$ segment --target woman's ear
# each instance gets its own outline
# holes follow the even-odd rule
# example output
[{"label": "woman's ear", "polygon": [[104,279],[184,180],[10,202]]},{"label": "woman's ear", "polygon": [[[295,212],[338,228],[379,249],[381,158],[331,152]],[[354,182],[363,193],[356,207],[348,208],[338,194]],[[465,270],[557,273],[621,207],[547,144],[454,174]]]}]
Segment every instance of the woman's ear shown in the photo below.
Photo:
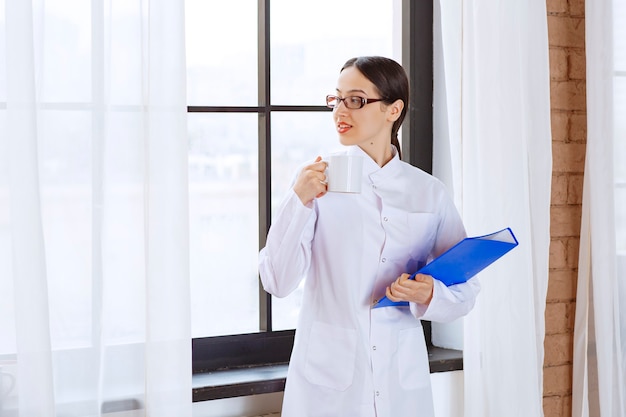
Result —
[{"label": "woman's ear", "polygon": [[402,99],[397,99],[396,101],[389,105],[388,104],[387,111],[387,117],[388,121],[393,122],[395,122],[400,116],[404,107],[404,103]]}]

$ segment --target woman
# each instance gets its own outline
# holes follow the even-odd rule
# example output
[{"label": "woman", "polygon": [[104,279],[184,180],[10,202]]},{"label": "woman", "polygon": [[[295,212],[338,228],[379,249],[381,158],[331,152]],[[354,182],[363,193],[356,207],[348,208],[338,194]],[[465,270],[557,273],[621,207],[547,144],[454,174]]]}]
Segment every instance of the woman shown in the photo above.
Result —
[{"label": "woman", "polygon": [[[410,274],[464,238],[465,229],[453,203],[439,180],[401,160],[397,134],[407,110],[409,90],[406,74],[398,62],[382,57],[361,57],[348,60],[340,72],[335,95],[327,97],[341,144],[345,145],[347,154],[363,156],[362,192],[358,194],[326,193],[326,164],[320,156],[301,170],[278,211],[268,234],[266,246],[260,252],[260,276],[267,292],[282,298],[297,288],[300,281],[306,279],[301,310],[287,378],[282,417],[340,416],[379,417],[434,416],[428,357],[420,320],[450,321],[467,313],[473,305],[480,286],[474,277],[464,284],[448,287],[429,276],[419,274],[415,280],[408,280]],[[385,294],[391,301],[405,301],[405,305],[371,309],[372,305]]]}]

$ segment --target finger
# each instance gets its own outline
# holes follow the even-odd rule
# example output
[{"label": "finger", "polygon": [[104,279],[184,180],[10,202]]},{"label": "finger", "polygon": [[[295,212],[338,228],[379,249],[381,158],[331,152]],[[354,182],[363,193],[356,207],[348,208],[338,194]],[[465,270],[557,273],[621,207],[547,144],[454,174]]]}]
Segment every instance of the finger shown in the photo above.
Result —
[{"label": "finger", "polygon": [[306,179],[307,182],[318,183],[322,182],[321,183],[325,184],[326,178],[326,176],[323,171],[319,171],[307,168],[306,168],[302,171],[301,176]]},{"label": "finger", "polygon": [[395,302],[400,301],[399,299],[394,296],[392,292],[390,287],[387,287],[386,290],[386,297],[392,301]]},{"label": "finger", "polygon": [[415,281],[421,282],[425,282],[429,280],[429,276],[424,274],[416,274],[415,278]]},{"label": "finger", "polygon": [[310,165],[306,168],[312,171],[323,173],[327,168],[327,162],[325,161],[321,161]]},{"label": "finger", "polygon": [[404,273],[399,276],[397,280],[400,284],[401,283],[405,281],[409,280],[410,276],[408,273]]},{"label": "finger", "polygon": [[403,287],[402,283],[398,282],[399,278],[390,285],[390,291],[396,298],[399,297],[406,297],[407,295],[408,288],[404,287]]},{"label": "finger", "polygon": [[327,166],[328,165],[326,161],[323,161],[321,156],[317,156],[313,164],[309,165],[307,168],[315,171],[322,172],[326,170]]},{"label": "finger", "polygon": [[318,181],[326,187],[327,185],[327,178],[324,172],[316,172],[316,177]]}]

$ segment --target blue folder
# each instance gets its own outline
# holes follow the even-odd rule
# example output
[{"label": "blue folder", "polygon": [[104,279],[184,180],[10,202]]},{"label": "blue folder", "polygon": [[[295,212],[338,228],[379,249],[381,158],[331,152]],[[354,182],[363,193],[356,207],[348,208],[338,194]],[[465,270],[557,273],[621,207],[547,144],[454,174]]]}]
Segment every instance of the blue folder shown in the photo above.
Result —
[{"label": "blue folder", "polygon": [[[428,264],[411,275],[410,279],[414,279],[417,273],[429,275],[449,286],[465,282],[517,246],[518,241],[509,227],[483,236],[468,237],[461,241]],[[407,306],[409,302],[393,302],[384,296],[372,308],[391,306]]]}]

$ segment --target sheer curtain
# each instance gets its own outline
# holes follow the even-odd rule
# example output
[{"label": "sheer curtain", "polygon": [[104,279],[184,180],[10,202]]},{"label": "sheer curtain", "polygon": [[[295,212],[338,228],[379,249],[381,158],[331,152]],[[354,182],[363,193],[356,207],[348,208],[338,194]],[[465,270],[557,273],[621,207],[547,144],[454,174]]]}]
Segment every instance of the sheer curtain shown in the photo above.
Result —
[{"label": "sheer curtain", "polygon": [[626,34],[626,0],[600,0],[586,2],[587,123],[587,143],[583,192],[583,202],[574,340],[573,387],[573,416],[619,417],[626,415],[626,281],[626,170],[623,158],[626,153],[626,124],[623,116],[626,109],[626,54],[624,50]]},{"label": "sheer curtain", "polygon": [[0,266],[0,371],[2,375],[0,416],[95,416],[124,410],[135,416],[191,416],[191,342],[189,313],[186,107],[185,90],[184,19],[183,3],[166,0],[39,0],[26,1],[0,0]]},{"label": "sheer curtain", "polygon": [[510,226],[520,242],[519,246],[480,274],[482,289],[474,309],[464,320],[464,336],[465,416],[542,416],[542,380],[544,327],[544,316],[548,276],[550,194],[552,169],[551,146],[547,17],[545,0],[514,2],[503,0],[458,1],[439,1],[438,8],[441,18],[440,52],[435,53],[442,62],[438,68],[436,85],[442,87],[446,94],[437,93],[435,169],[452,187],[469,235],[485,234]]}]

